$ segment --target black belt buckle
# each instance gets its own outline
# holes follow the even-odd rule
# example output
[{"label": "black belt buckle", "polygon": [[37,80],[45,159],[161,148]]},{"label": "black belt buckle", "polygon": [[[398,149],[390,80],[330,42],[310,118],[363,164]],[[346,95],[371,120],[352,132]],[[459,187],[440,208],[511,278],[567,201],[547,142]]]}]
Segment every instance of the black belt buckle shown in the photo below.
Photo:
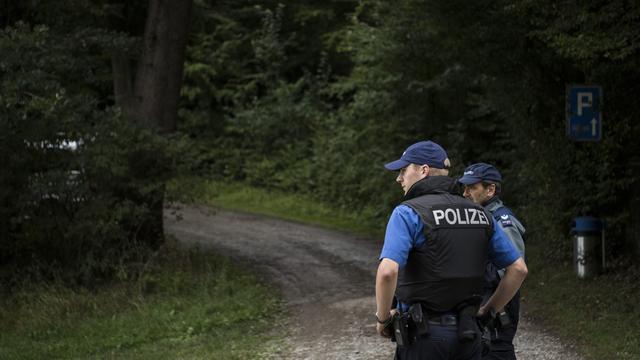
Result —
[{"label": "black belt buckle", "polygon": [[458,321],[457,317],[454,315],[442,315],[440,318],[441,324],[443,325],[447,325],[452,326],[457,325]]},{"label": "black belt buckle", "polygon": [[430,318],[429,321],[430,322],[434,324],[448,326],[453,326],[458,325],[458,319],[456,315],[452,314],[444,314],[442,315]]}]

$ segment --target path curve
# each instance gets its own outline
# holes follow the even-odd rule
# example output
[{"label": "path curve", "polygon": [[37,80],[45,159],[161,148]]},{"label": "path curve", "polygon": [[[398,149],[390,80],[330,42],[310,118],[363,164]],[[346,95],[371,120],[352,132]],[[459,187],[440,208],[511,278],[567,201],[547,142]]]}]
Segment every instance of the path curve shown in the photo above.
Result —
[{"label": "path curve", "polygon": [[[268,281],[278,287],[295,322],[287,340],[290,351],[276,355],[284,359],[393,359],[394,344],[375,335],[375,322],[372,315],[375,311],[374,282],[378,253],[383,243],[344,233],[263,216],[204,207],[183,205],[177,210],[165,210],[165,226],[167,233],[174,235],[180,242],[205,247],[211,247],[235,259],[249,264]],[[516,341],[518,358],[522,360],[582,360],[575,353],[531,323],[523,316]]]}]

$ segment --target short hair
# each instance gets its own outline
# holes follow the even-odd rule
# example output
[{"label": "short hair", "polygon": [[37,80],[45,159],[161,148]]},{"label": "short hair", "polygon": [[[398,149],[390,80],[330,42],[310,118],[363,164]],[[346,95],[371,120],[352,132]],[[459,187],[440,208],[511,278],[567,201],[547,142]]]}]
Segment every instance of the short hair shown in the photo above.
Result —
[{"label": "short hair", "polygon": [[412,163],[408,166],[415,166],[420,167],[425,165],[429,167],[431,176],[448,176],[449,172],[449,167],[448,169],[449,162],[447,158],[445,164],[445,169],[430,166],[427,164],[420,164]]},{"label": "short hair", "polygon": [[482,181],[482,186],[485,188],[489,186],[490,185],[495,185],[495,195],[493,196],[497,196],[500,195],[501,191],[501,183],[497,182],[494,182]]},{"label": "short hair", "polygon": [[430,171],[433,177],[434,176],[447,176],[449,173],[449,169],[447,168],[443,169],[430,167]]}]

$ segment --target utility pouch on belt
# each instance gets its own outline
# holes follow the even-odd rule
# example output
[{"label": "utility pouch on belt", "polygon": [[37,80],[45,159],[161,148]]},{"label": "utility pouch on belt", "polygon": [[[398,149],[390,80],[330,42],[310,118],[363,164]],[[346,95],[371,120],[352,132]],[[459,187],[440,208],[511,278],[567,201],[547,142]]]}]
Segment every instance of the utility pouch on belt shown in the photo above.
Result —
[{"label": "utility pouch on belt", "polygon": [[479,309],[482,298],[478,296],[474,296],[474,297],[462,303],[458,307],[458,337],[459,341],[464,342],[472,341],[480,335],[476,316]]},{"label": "utility pouch on belt", "polygon": [[415,328],[416,337],[420,337],[425,336],[429,334],[429,326],[427,316],[423,313],[423,309],[421,303],[416,303],[410,307],[408,312]]},{"label": "utility pouch on belt", "polygon": [[409,346],[409,317],[404,314],[398,313],[394,313],[393,320],[393,331],[392,340],[396,342],[398,346]]},{"label": "utility pouch on belt", "polygon": [[482,328],[481,347],[481,353],[483,357],[489,354],[491,350],[491,337],[490,330],[486,326]]},{"label": "utility pouch on belt", "polygon": [[512,323],[511,319],[509,315],[506,311],[502,311],[498,313],[497,312],[496,317],[501,328],[506,328],[512,325]]}]

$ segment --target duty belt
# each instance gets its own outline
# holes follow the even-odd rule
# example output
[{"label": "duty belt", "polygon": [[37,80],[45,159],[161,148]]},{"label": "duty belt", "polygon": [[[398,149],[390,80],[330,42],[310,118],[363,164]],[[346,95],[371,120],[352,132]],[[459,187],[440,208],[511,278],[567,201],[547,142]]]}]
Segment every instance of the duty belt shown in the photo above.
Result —
[{"label": "duty belt", "polygon": [[441,314],[443,315],[433,316],[428,319],[430,324],[448,326],[454,326],[458,324],[458,318],[456,315],[452,314]]}]

